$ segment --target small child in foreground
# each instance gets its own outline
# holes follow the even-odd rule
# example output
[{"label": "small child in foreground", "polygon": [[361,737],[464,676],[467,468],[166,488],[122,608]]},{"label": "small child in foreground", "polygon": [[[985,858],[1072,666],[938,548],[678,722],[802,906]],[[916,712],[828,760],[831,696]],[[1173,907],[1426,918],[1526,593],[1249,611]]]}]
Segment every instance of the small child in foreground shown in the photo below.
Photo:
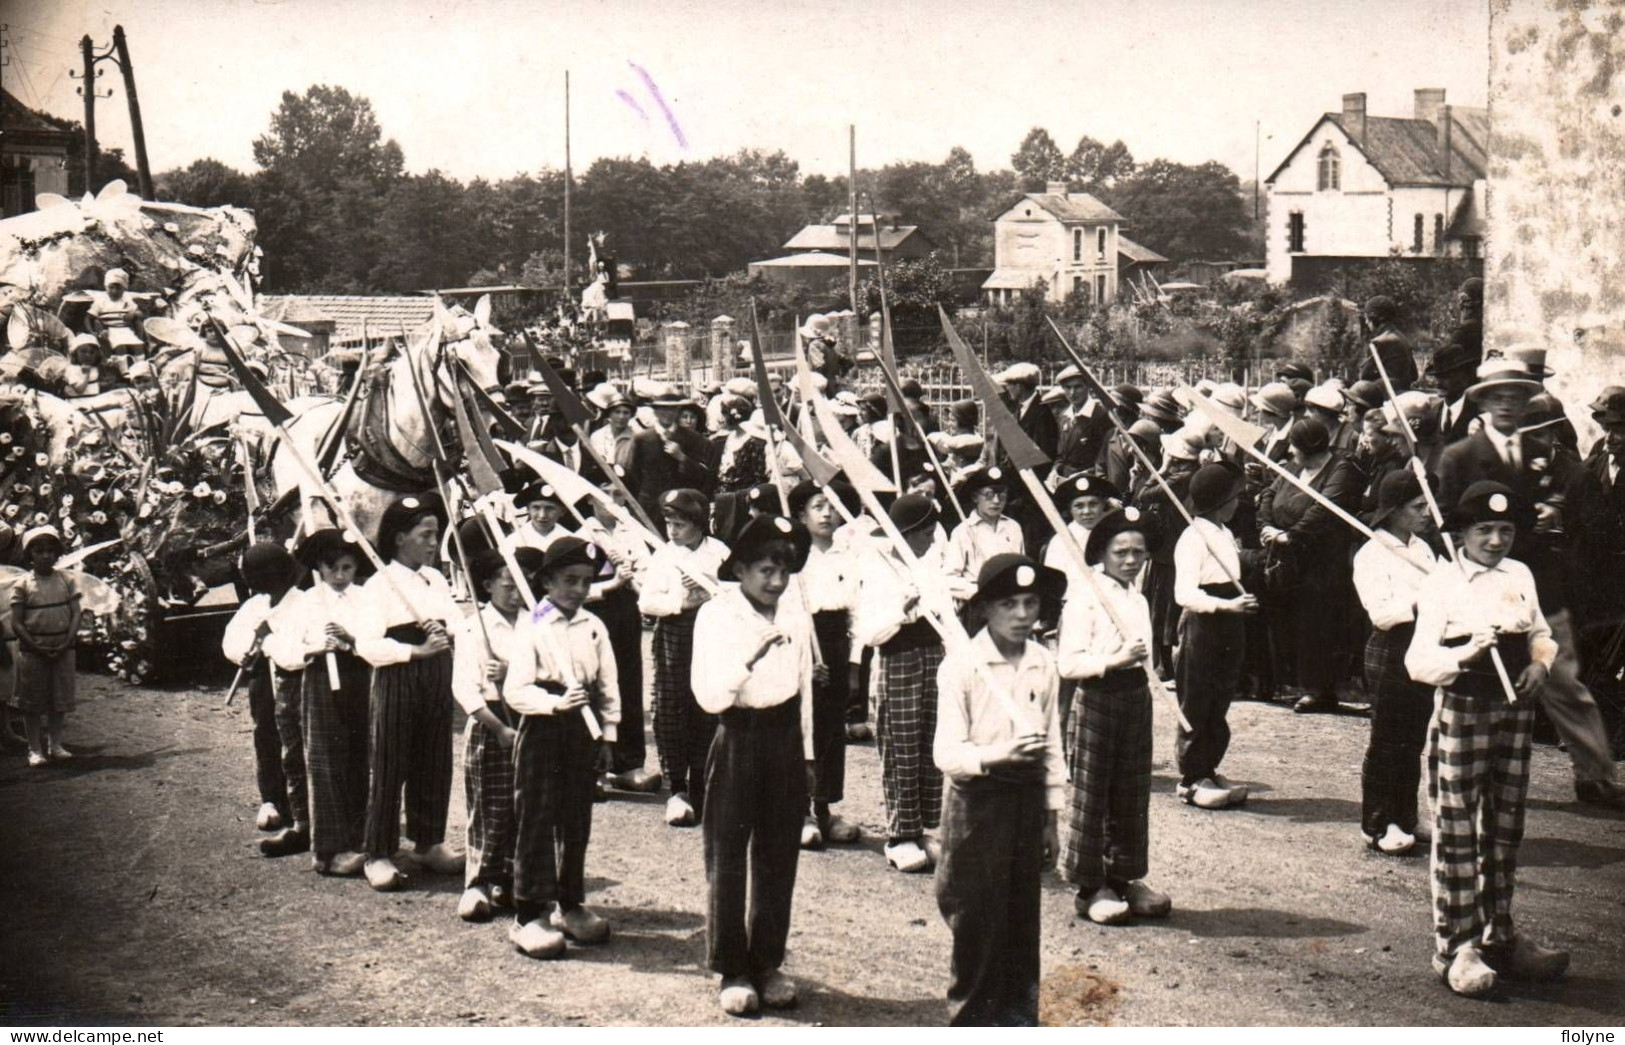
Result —
[{"label": "small child in foreground", "polygon": [[983,565],[971,606],[985,612],[987,623],[964,649],[957,649],[943,661],[938,674],[939,705],[934,746],[935,762],[948,780],[943,803],[942,856],[935,883],[939,907],[953,934],[949,1013],[953,1026],[1029,1026],[1037,1024],[1040,963],[1041,873],[1056,851],[1058,811],[1063,807],[1066,777],[1058,712],[1059,675],[1049,653],[1031,637],[1047,602],[1059,601],[1065,589],[1065,575],[1016,553],[996,554]]},{"label": "small child in foreground", "polygon": [[[1518,847],[1522,839],[1536,701],[1558,651],[1540,607],[1533,576],[1524,564],[1507,558],[1520,525],[1531,525],[1533,510],[1506,485],[1482,480],[1466,488],[1447,523],[1461,536],[1460,560],[1434,571],[1419,594],[1416,631],[1404,660],[1412,679],[1439,687],[1429,741],[1429,793],[1434,813],[1431,859],[1436,943],[1433,969],[1455,994],[1482,998],[1494,989],[1497,979],[1546,980],[1564,975],[1570,954],[1544,947],[1515,930],[1511,914]],[[1516,692],[1516,702],[1505,691],[1492,657],[1497,651]]]},{"label": "small child in foreground", "polygon": [[705,768],[710,787],[701,822],[708,889],[707,946],[709,967],[722,978],[719,1003],[729,1015],[748,1015],[761,1005],[783,1009],[796,1003],[796,984],[781,972],[788,937],[807,790],[804,760],[811,757],[813,697],[812,619],[805,612],[780,604],[791,578],[806,562],[811,538],[803,527],[783,517],[763,515],[750,519],[738,536],[721,573],[738,581],[700,609],[695,629],[692,687],[698,705],[719,722]]},{"label": "small child in foreground", "polygon": [[81,617],[80,594],[73,580],[55,567],[65,549],[62,538],[53,527],[40,525],[23,536],[22,551],[33,571],[15,582],[11,596],[11,621],[19,646],[16,669],[16,706],[23,716],[30,766],[43,766],[51,759],[64,760],[72,757],[61,741],[65,717],[74,705],[76,688],[74,647]]},{"label": "small child in foreground", "polygon": [[282,747],[276,719],[275,674],[262,654],[262,645],[271,632],[270,615],[294,587],[298,567],[285,548],[271,542],[260,542],[245,550],[238,563],[240,577],[250,593],[227,624],[221,642],[222,653],[229,661],[243,668],[252,723],[257,785],[261,801],[255,823],[260,831],[277,831],[293,825],[282,762]]}]

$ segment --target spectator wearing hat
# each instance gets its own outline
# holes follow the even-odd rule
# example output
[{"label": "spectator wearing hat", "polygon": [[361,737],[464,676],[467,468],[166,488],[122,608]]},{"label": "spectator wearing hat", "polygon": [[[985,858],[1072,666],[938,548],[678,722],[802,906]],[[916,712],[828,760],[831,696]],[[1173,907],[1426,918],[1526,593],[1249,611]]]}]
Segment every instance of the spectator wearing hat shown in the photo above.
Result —
[{"label": "spectator wearing hat", "polygon": [[981,414],[980,405],[975,399],[963,399],[952,402],[949,406],[947,431],[953,434],[978,434]]},{"label": "spectator wearing hat", "polygon": [[807,798],[806,762],[815,756],[814,625],[802,606],[786,605],[783,596],[809,555],[810,537],[804,526],[776,514],[752,518],[738,536],[721,573],[738,582],[700,609],[691,686],[700,707],[719,722],[705,767],[711,787],[702,820],[708,898],[706,928],[708,966],[721,977],[720,1005],[729,1015],[747,1015],[758,1007],[785,1008],[796,1003],[796,985],[779,970],[785,958]]},{"label": "spectator wearing hat", "polygon": [[1164,435],[1175,432],[1183,425],[1183,415],[1179,402],[1169,390],[1162,390],[1152,394],[1140,407],[1140,417],[1155,422]]},{"label": "spectator wearing hat", "polygon": [[[1419,374],[1410,342],[1399,328],[1400,312],[1395,302],[1389,297],[1378,295],[1370,298],[1362,306],[1360,318],[1365,342],[1375,347],[1383,368],[1397,393],[1406,391],[1414,385]],[[1359,376],[1363,380],[1379,380],[1379,371],[1376,362],[1365,353]]]},{"label": "spectator wearing hat", "polygon": [[1187,611],[1182,619],[1176,669],[1178,701],[1190,728],[1179,727],[1175,756],[1181,779],[1175,792],[1182,801],[1204,809],[1219,809],[1246,801],[1247,787],[1232,784],[1217,772],[1229,745],[1230,731],[1226,718],[1238,684],[1244,649],[1245,616],[1258,612],[1256,597],[1243,594],[1232,579],[1242,577],[1244,556],[1227,524],[1243,488],[1242,476],[1225,463],[1203,465],[1191,478],[1188,495],[1194,520],[1175,544],[1176,602]]},{"label": "spectator wearing hat", "polygon": [[661,383],[650,389],[650,404],[654,414],[654,424],[634,436],[631,464],[625,481],[647,514],[658,526],[662,525],[662,500],[669,491],[681,488],[704,490],[710,487],[712,476],[709,466],[710,450],[705,436],[692,428],[678,427],[678,411],[685,401],[670,384]]},{"label": "spectator wearing hat", "polygon": [[660,789],[661,775],[645,767],[647,756],[645,721],[642,615],[639,610],[637,585],[649,558],[648,546],[639,535],[641,527],[627,524],[610,511],[605,499],[625,508],[625,500],[612,483],[605,482],[600,488],[605,497],[586,499],[579,509],[584,519],[575,534],[601,550],[614,571],[594,582],[585,605],[605,624],[616,659],[621,718],[612,750],[610,773],[603,781],[604,785],[635,793],[655,793]]},{"label": "spectator wearing hat", "polygon": [[1481,406],[1466,393],[1475,383],[1477,370],[1482,361],[1481,344],[1460,344],[1453,341],[1437,349],[1426,370],[1437,384],[1443,402],[1438,411],[1437,427],[1445,445],[1450,445],[1467,437],[1472,431],[1472,423],[1477,417]]},{"label": "spectator wearing hat", "polygon": [[1111,392],[1124,423],[1130,425],[1140,417],[1140,407],[1144,400],[1144,392],[1132,383],[1124,382],[1114,386]]},{"label": "spectator wearing hat", "polygon": [[[1041,876],[1057,849],[1057,818],[1065,803],[1066,767],[1061,745],[1057,670],[1051,655],[1034,637],[1038,625],[1064,593],[1064,576],[1017,553],[1003,553],[990,559],[981,569],[970,605],[985,622],[966,645],[944,659],[937,673],[939,708],[932,747],[936,766],[947,779],[942,812],[942,854],[936,884],[937,903],[953,935],[948,1007],[951,1026],[1037,1025],[1041,930]],[[1019,722],[1012,717],[1012,703],[1023,711]]]},{"label": "spectator wearing hat", "polygon": [[1056,376],[1057,384],[1065,396],[1068,406],[1061,416],[1055,469],[1062,478],[1093,469],[1098,466],[1113,427],[1108,412],[1110,405],[1097,402],[1090,394],[1088,384],[1077,367],[1069,365]]},{"label": "spectator wearing hat", "polygon": [[[887,822],[885,855],[889,865],[906,873],[924,871],[931,865],[929,832],[940,823],[942,777],[930,758],[938,711],[937,673],[945,653],[941,638],[920,611],[921,594],[900,552],[887,546],[869,557],[861,581],[854,623],[854,640],[875,649],[871,675]],[[888,514],[920,564],[920,575],[943,578],[943,594],[964,599],[976,590],[946,568],[943,544],[936,538],[938,512],[932,501],[918,494],[904,494],[893,503]]]},{"label": "spectator wearing hat", "polygon": [[1160,461],[1162,452],[1161,438],[1163,431],[1157,423],[1147,418],[1140,418],[1130,423],[1126,435],[1122,432],[1116,432],[1109,438],[1104,455],[1104,472],[1107,480],[1119,489],[1126,491],[1131,489],[1140,470],[1140,464],[1129,443],[1131,439],[1154,462]]},{"label": "spectator wearing hat", "polygon": [[451,668],[451,640],[447,624],[463,619],[444,574],[434,567],[447,514],[437,495],[404,496],[390,504],[381,517],[375,548],[388,565],[363,585],[366,611],[358,616],[354,648],[374,669],[370,705],[370,787],[364,831],[367,861],[362,871],[371,887],[382,892],[401,887],[400,870],[392,858],[398,847],[403,786],[408,833],[415,845],[415,862],[440,875],[462,872],[464,858],[444,844],[453,767]]},{"label": "spectator wearing hat", "polygon": [[673,826],[692,826],[703,812],[705,791],[705,759],[716,728],[716,718],[697,705],[690,679],[695,643],[695,623],[700,607],[712,596],[729,547],[708,533],[712,507],[699,490],[680,489],[666,492],[658,508],[670,541],[651,555],[639,587],[639,611],[656,619],[653,639],[655,738],[663,778],[671,793],[665,812],[666,822]]},{"label": "spectator wearing hat", "polygon": [[[1601,640],[1587,662],[1594,666],[1593,677],[1606,676],[1611,665],[1606,663],[1609,641],[1625,620],[1625,531],[1625,456],[1625,388],[1604,389],[1604,395],[1591,405],[1592,420],[1603,429],[1603,437],[1597,440],[1584,464],[1600,490],[1608,519],[1613,520],[1597,541],[1590,558],[1582,563],[1580,575],[1587,579],[1590,632],[1593,639]],[[1618,714],[1620,706],[1625,706],[1615,693],[1613,735],[1618,738],[1624,735]],[[1623,748],[1616,742],[1616,752]]]},{"label": "spectator wearing hat", "polygon": [[1433,707],[1432,688],[1411,680],[1403,662],[1415,633],[1417,601],[1425,579],[1437,565],[1432,551],[1420,535],[1432,528],[1427,503],[1420,481],[1411,470],[1395,470],[1382,479],[1377,508],[1367,519],[1376,534],[1354,554],[1353,583],[1372,628],[1364,650],[1364,682],[1371,709],[1371,733],[1362,765],[1361,833],[1368,847],[1389,855],[1406,855],[1415,844],[1420,763]]},{"label": "spectator wearing hat", "polygon": [[[273,619],[273,611],[291,595],[297,580],[298,566],[281,544],[260,541],[244,551],[238,563],[238,574],[249,594],[227,624],[220,646],[227,659],[241,667],[247,679],[250,713],[252,721],[257,781],[261,802],[255,822],[259,830],[279,833],[261,840],[262,853],[281,856],[284,843],[297,843],[300,833],[286,834],[297,825],[283,761],[284,747],[278,720],[278,686],[295,681],[279,674],[274,666],[264,655],[263,645],[274,629],[295,617]],[[301,828],[308,821],[302,810],[296,819]]]},{"label": "spectator wearing hat", "polygon": [[[1163,488],[1137,463],[1133,477],[1134,486],[1126,500],[1136,505],[1144,516],[1149,558],[1143,581],[1144,593],[1149,602],[1152,622],[1152,661],[1155,669],[1163,679],[1172,677],[1175,669],[1173,652],[1179,641],[1179,622],[1183,611],[1175,598],[1176,577],[1175,550],[1188,523]],[[1162,475],[1175,497],[1186,500],[1192,477],[1201,465],[1202,438],[1198,436],[1194,442],[1189,437],[1193,430],[1187,428],[1163,437]]]},{"label": "spectator wearing hat", "polygon": [[1297,397],[1285,383],[1272,382],[1265,385],[1249,398],[1255,410],[1258,423],[1270,430],[1260,449],[1270,459],[1279,463],[1287,458],[1289,450],[1288,434],[1297,409]]},{"label": "spectator wearing hat", "polygon": [[38,526],[24,533],[20,548],[31,569],[12,584],[10,596],[10,623],[18,642],[15,706],[23,717],[30,766],[45,766],[50,759],[65,760],[73,757],[61,739],[67,713],[74,708],[76,692],[76,667],[75,646],[81,614],[80,593],[74,580],[55,566],[66,548],[58,531],[50,526]]},{"label": "spectator wearing hat", "polygon": [[543,552],[555,541],[569,534],[560,522],[566,511],[563,496],[551,485],[538,479],[521,489],[514,497],[515,507],[524,509],[528,520],[502,539],[502,546],[509,551],[527,547]]},{"label": "spectator wearing hat", "polygon": [[841,351],[839,344],[839,329],[829,317],[815,313],[807,318],[798,332],[803,340],[809,367],[815,372],[823,375],[832,387],[837,387],[840,381],[856,364],[849,354]]},{"label": "spectator wearing hat", "polygon": [[360,875],[365,861],[364,830],[368,796],[369,695],[372,668],[354,652],[365,604],[359,583],[372,573],[371,564],[360,551],[355,534],[335,528],[324,528],[307,535],[297,548],[297,561],[315,577],[314,584],[294,600],[284,601],[264,642],[265,651],[282,670],[298,673],[300,721],[309,806],[309,844],[316,873],[338,876]]},{"label": "spectator wearing hat", "polygon": [[[1347,531],[1343,523],[1324,506],[1284,478],[1277,478],[1260,499],[1261,541],[1266,554],[1266,582],[1282,611],[1271,618],[1276,631],[1277,677],[1300,692],[1294,711],[1305,712],[1336,710],[1336,684],[1352,672],[1353,641],[1349,616],[1353,593]],[[1292,425],[1290,471],[1303,483],[1346,511],[1357,511],[1365,488],[1363,477],[1347,455],[1331,448],[1326,427],[1316,419],[1306,418]]]},{"label": "spectator wearing hat", "polygon": [[[1431,859],[1435,938],[1434,970],[1453,992],[1474,998],[1488,995],[1498,979],[1551,979],[1567,970],[1568,953],[1546,949],[1515,929],[1511,914],[1517,851],[1523,832],[1535,698],[1557,658],[1557,644],[1541,610],[1534,577],[1526,566],[1510,557],[1518,533],[1533,516],[1533,507],[1508,485],[1486,480],[1472,483],[1456,498],[1447,524],[1460,539],[1460,560],[1432,573],[1419,595],[1415,634],[1404,661],[1412,679],[1438,689],[1429,740],[1429,791],[1434,811]],[[1513,704],[1501,685],[1491,651],[1497,651],[1519,699]]]},{"label": "spectator wearing hat", "polygon": [[[512,906],[515,820],[513,809],[514,787],[513,756],[518,720],[501,698],[502,686],[511,657],[515,626],[524,607],[519,587],[500,552],[487,548],[469,554],[468,575],[477,605],[476,614],[458,622],[454,630],[452,693],[468,718],[464,739],[464,790],[468,819],[466,831],[465,888],[458,905],[458,916],[469,922],[489,919],[493,906]],[[523,553],[533,571],[544,555],[538,549],[526,548],[515,552],[516,562]]]},{"label": "spectator wearing hat", "polygon": [[611,390],[601,398],[603,423],[589,437],[591,444],[601,458],[625,471],[629,470],[632,464],[634,432],[631,425],[634,410],[630,400],[608,385],[600,386]]},{"label": "spectator wearing hat", "polygon": [[[1467,393],[1485,411],[1482,429],[1443,450],[1439,471],[1442,503],[1455,503],[1474,482],[1495,481],[1510,488],[1537,513],[1533,525],[1520,528],[1510,556],[1531,570],[1558,652],[1539,699],[1573,762],[1576,794],[1579,801],[1625,809],[1625,799],[1596,700],[1579,678],[1578,627],[1575,620],[1579,590],[1575,576],[1579,563],[1586,560],[1596,534],[1619,524],[1606,516],[1606,500],[1597,482],[1571,453],[1560,451],[1539,414],[1531,425],[1531,404],[1542,391],[1541,378],[1525,359],[1491,351],[1478,369],[1479,380]],[[1553,402],[1546,407],[1545,420],[1562,415]]]},{"label": "spectator wearing hat", "polygon": [[1315,376],[1314,371],[1305,364],[1293,361],[1289,361],[1281,365],[1277,370],[1274,377],[1276,382],[1285,383],[1295,380],[1301,380],[1313,384]]},{"label": "spectator wearing hat", "polygon": [[839,490],[825,488],[805,479],[787,494],[791,516],[809,535],[808,559],[791,583],[798,590],[789,605],[802,606],[812,614],[814,629],[822,656],[822,670],[815,672],[812,689],[811,741],[812,755],[808,762],[809,809],[802,830],[802,848],[820,848],[825,841],[843,843],[857,841],[859,827],[832,813],[831,808],[844,798],[846,726],[853,695],[850,673],[852,612],[856,601],[862,560],[851,548],[838,545],[835,539],[840,520],[835,505]]},{"label": "spectator wearing hat", "polygon": [[1157,917],[1168,914],[1172,901],[1143,882],[1149,870],[1149,806],[1152,764],[1152,704],[1144,666],[1152,645],[1150,605],[1134,586],[1148,556],[1145,518],[1131,506],[1110,511],[1091,532],[1084,554],[1089,566],[1097,572],[1102,597],[1128,632],[1123,635],[1092,590],[1069,599],[1062,613],[1057,659],[1061,676],[1080,683],[1067,729],[1071,781],[1058,867],[1062,877],[1077,887],[1075,905],[1079,914],[1099,924],[1119,924],[1134,916]]},{"label": "spectator wearing hat", "polygon": [[995,555],[1008,552],[1024,553],[1024,539],[1021,525],[1004,515],[1009,496],[1005,469],[996,465],[972,470],[961,482],[957,492],[968,513],[967,518],[954,527],[944,554],[944,564],[950,575],[970,586],[984,564]]},{"label": "spectator wearing hat", "polygon": [[1040,403],[1038,389],[1041,379],[1041,371],[1031,363],[1021,362],[1010,365],[993,378],[1001,387],[1021,428],[1046,456],[1054,460],[1059,442],[1059,427],[1052,412]]},{"label": "spectator wearing hat", "polygon": [[749,514],[748,495],[752,489],[771,482],[773,474],[768,457],[773,448],[768,444],[766,427],[750,424],[754,408],[753,402],[742,397],[726,394],[721,399],[720,413],[722,428],[710,438],[709,468],[715,479],[715,531],[725,544],[742,528]]},{"label": "spectator wearing hat", "polygon": [[[554,958],[566,952],[566,938],[580,944],[598,944],[609,937],[609,923],[585,906],[585,862],[591,832],[596,774],[617,734],[620,715],[616,661],[604,623],[583,606],[591,588],[608,564],[601,550],[577,537],[568,535],[543,552],[537,575],[544,595],[534,611],[517,619],[510,645],[511,655],[501,686],[503,698],[519,719],[513,750],[515,840],[513,869],[515,918],[508,936],[517,949],[533,958]],[[584,718],[589,714],[601,725],[602,741],[595,741]]]},{"label": "spectator wearing hat", "polygon": [[1358,447],[1360,428],[1346,417],[1347,403],[1342,390],[1329,384],[1322,384],[1311,389],[1304,398],[1305,418],[1317,419],[1328,431],[1330,448],[1334,451],[1352,456]]}]

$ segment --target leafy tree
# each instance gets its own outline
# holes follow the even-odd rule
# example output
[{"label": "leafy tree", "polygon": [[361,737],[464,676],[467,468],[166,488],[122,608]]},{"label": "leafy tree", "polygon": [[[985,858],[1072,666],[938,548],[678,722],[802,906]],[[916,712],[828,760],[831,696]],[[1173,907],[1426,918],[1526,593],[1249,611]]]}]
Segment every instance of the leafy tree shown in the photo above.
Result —
[{"label": "leafy tree", "polygon": [[244,207],[253,206],[255,189],[253,178],[211,157],[195,161],[186,167],[159,173],[154,179],[157,198],[200,207],[212,207],[226,205]]},{"label": "leafy tree", "polygon": [[1025,191],[1042,191],[1048,181],[1063,179],[1066,175],[1066,158],[1046,130],[1040,127],[1034,127],[1026,135],[1017,151],[1011,156],[1011,164]]},{"label": "leafy tree", "polygon": [[253,159],[263,168],[301,177],[316,189],[333,190],[343,178],[361,178],[382,192],[403,173],[403,152],[393,139],[385,141],[369,100],[340,87],[313,85],[301,96],[285,90],[268,132],[253,140]]},{"label": "leafy tree", "polygon": [[460,183],[432,169],[427,174],[402,178],[393,185],[382,207],[378,232],[378,260],[369,278],[372,284],[400,290],[422,290],[461,284],[478,265],[482,249],[468,215],[468,193]]},{"label": "leafy tree", "polygon": [[1251,211],[1243,210],[1239,181],[1235,173],[1216,161],[1193,166],[1158,159],[1142,166],[1110,192],[1106,201],[1129,221],[1135,239],[1177,262],[1207,258],[1230,258],[1245,250]]}]

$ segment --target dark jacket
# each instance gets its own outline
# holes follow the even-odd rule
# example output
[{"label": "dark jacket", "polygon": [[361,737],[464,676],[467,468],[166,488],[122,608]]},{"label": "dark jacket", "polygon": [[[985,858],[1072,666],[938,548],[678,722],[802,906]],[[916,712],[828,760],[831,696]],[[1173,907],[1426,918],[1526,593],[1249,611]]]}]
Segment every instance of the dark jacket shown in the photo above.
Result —
[{"label": "dark jacket", "polygon": [[680,457],[667,454],[664,448],[665,437],[656,429],[646,429],[638,432],[633,439],[631,462],[626,484],[644,508],[656,522],[660,522],[659,499],[668,491],[681,488],[695,488],[710,495],[714,480],[709,467],[710,447],[706,438],[698,432],[688,429],[675,428],[669,436],[682,452]]},{"label": "dark jacket", "polygon": [[1106,409],[1097,403],[1091,416],[1083,417],[1070,412],[1059,427],[1058,445],[1055,457],[1057,473],[1064,477],[1096,468],[1100,464],[1109,436],[1115,431]]}]

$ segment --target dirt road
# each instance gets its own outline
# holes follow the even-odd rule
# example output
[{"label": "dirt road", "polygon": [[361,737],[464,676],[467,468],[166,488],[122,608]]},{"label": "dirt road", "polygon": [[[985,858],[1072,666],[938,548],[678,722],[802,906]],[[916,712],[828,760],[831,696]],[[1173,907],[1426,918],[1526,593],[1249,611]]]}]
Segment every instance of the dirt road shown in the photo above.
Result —
[{"label": "dirt road", "polygon": [[[453,914],[460,882],[425,875],[400,894],[374,895],[359,881],[318,878],[304,857],[268,861],[258,855],[249,718],[243,701],[224,709],[222,688],[132,691],[105,677],[85,676],[68,737],[80,758],[37,770],[13,754],[0,761],[0,918],[0,1022],[67,1024],[403,1024],[418,1025],[723,1024],[712,978],[703,971],[703,873],[698,832],[664,827],[656,800],[621,798],[597,807],[589,865],[591,901],[614,923],[613,942],[552,964],[528,961],[507,945],[505,922],[465,926]],[[1358,769],[1369,724],[1358,716],[1295,716],[1280,706],[1237,704],[1228,774],[1252,784],[1256,798],[1240,811],[1204,813],[1175,803],[1166,716],[1159,714],[1151,880],[1175,897],[1168,921],[1112,930],[1077,921],[1067,887],[1048,879],[1044,907],[1045,1018],[1052,1022],[1135,1024],[1419,1024],[1600,1025],[1625,1023],[1625,817],[1574,806],[1566,756],[1537,746],[1517,905],[1519,924],[1547,942],[1575,951],[1568,981],[1474,1003],[1452,996],[1432,978],[1427,861],[1369,855],[1357,838]],[[948,939],[927,878],[887,871],[872,833],[883,822],[875,750],[852,749],[845,812],[872,835],[861,847],[802,856],[788,971],[803,984],[803,1005],[770,1021],[850,1025],[942,1023]],[[451,813],[458,838],[463,824],[460,773]]]}]

